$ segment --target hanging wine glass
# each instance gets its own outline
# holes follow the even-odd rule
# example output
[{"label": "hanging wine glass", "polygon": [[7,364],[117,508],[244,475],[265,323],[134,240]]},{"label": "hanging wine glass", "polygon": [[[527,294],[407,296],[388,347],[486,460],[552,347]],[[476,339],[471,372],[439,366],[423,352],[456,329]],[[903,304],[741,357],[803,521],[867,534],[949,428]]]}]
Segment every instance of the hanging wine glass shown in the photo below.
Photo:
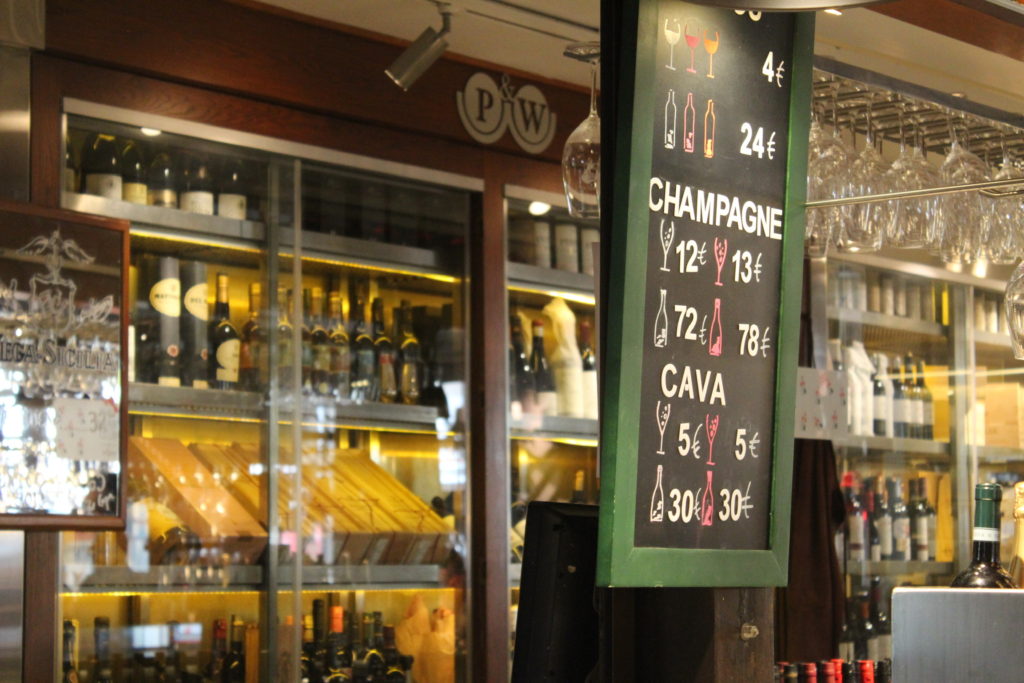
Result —
[{"label": "hanging wine glass", "polygon": [[1024,360],[1024,260],[1015,269],[1007,285],[1005,292],[1005,299],[1006,321],[1008,325],[1014,355],[1016,359]]},{"label": "hanging wine glass", "polygon": [[[839,234],[838,245],[841,251],[854,252],[878,251],[882,244],[884,231],[887,227],[891,209],[885,200],[853,205],[851,220],[845,224],[845,230]],[[866,113],[866,128],[864,148],[851,165],[850,175],[855,195],[860,196],[887,193],[890,188],[888,168],[875,148],[871,105],[869,101]]]},{"label": "hanging wine glass", "polygon": [[[820,123],[821,113],[815,108],[809,132],[807,192],[808,202],[828,198],[827,177],[821,172],[822,154],[829,136],[823,131]],[[805,254],[813,258],[826,256],[831,237],[830,223],[827,210],[819,208],[808,208],[805,217]]]},{"label": "hanging wine glass", "polygon": [[[928,244],[938,205],[937,197],[896,200],[886,233],[887,244],[901,248],[922,248]],[[919,128],[914,131],[915,144],[907,145],[902,111],[899,116],[900,154],[891,167],[892,188],[897,191],[908,191],[936,187],[942,183],[938,173],[924,157],[923,149],[923,138]]]},{"label": "hanging wine glass", "polygon": [[[1018,228],[1021,213],[1023,209],[1020,196],[1011,195],[1007,197],[991,198],[985,197],[982,204],[985,211],[983,219],[983,233],[981,243],[982,252],[981,256],[991,263],[1000,264],[1011,264],[1021,255],[1022,237]],[[1003,135],[1000,142],[1002,160],[999,169],[993,176],[993,180],[1003,180],[1024,178],[1024,174],[1014,163],[1010,157]]]},{"label": "hanging wine glass", "polygon": [[[983,210],[980,193],[964,192],[942,196],[940,201],[938,221],[940,232],[938,236],[938,253],[944,262],[954,264],[967,264],[975,259],[979,250]],[[985,162],[967,149],[957,138],[955,127],[950,117],[951,149],[940,169],[943,185],[960,185],[989,181],[989,171]]]},{"label": "hanging wine glass", "polygon": [[565,55],[589,63],[591,68],[591,93],[589,114],[569,136],[563,149],[562,164],[563,182],[570,216],[584,219],[596,219],[600,217],[600,121],[596,103],[597,70],[600,54],[600,44],[596,42],[574,43],[565,50]]}]

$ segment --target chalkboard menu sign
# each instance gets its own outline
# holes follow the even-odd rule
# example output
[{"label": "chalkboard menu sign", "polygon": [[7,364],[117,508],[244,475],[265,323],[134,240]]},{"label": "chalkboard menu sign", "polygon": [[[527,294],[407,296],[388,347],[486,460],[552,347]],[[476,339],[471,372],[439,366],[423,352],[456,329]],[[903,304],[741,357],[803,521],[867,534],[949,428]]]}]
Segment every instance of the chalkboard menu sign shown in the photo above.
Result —
[{"label": "chalkboard menu sign", "polygon": [[0,486],[0,528],[113,529],[123,528],[122,478],[127,430],[125,405],[125,363],[128,227],[126,222],[0,201],[0,452],[4,465]]},{"label": "chalkboard menu sign", "polygon": [[615,213],[611,228],[612,258],[608,299],[609,345],[602,444],[603,471],[600,580],[613,585],[770,585],[786,582],[794,388],[798,328],[812,25],[811,15],[731,11],[668,1],[639,1],[635,60],[625,59],[620,82],[632,86],[619,102],[632,101],[632,126],[620,126],[616,145],[622,162],[615,170]]}]

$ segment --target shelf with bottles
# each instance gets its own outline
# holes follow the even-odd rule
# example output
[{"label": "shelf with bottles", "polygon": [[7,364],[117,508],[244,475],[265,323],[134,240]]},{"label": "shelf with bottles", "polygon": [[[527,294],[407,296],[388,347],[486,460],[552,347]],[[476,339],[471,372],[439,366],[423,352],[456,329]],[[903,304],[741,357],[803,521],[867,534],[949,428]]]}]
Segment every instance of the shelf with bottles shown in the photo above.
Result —
[{"label": "shelf with bottles", "polygon": [[841,483],[846,509],[846,522],[837,534],[837,547],[840,551],[840,561],[846,572],[853,575],[910,574],[926,570],[940,570],[954,561],[954,519],[952,501],[952,479],[949,473],[903,467],[897,468],[885,466],[845,470]]},{"label": "shelf with bottles", "polygon": [[508,288],[514,292],[561,297],[581,304],[594,305],[595,248],[600,238],[598,225],[591,221],[583,221],[570,217],[566,209],[556,204],[513,197],[508,199],[508,259],[507,268]]},{"label": "shelf with bottles", "polygon": [[847,324],[861,325],[867,328],[878,328],[879,334],[895,330],[901,334],[922,337],[946,337],[949,317],[947,285],[940,281],[846,263],[830,263],[827,311],[828,319]]}]

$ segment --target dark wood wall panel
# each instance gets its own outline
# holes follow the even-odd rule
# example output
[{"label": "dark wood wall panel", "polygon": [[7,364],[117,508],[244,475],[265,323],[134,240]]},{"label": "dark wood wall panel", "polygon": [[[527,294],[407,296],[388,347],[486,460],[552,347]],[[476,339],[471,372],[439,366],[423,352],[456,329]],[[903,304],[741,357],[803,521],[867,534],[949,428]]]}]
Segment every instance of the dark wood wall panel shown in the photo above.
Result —
[{"label": "dark wood wall panel", "polygon": [[[472,142],[458,116],[455,94],[479,67],[444,58],[428,70],[407,94],[399,89],[382,73],[403,48],[220,0],[176,0],[172,2],[129,2],[113,0],[48,0],[46,35],[47,51],[156,76],[356,120],[424,133],[459,142]],[[558,118],[555,139],[541,156],[552,161],[560,160],[561,142],[586,115],[589,101],[584,93],[541,84],[541,89]],[[507,134],[493,145],[495,149],[527,157]]]},{"label": "dark wood wall panel", "polygon": [[[977,0],[963,0],[956,2],[949,0],[899,0],[870,7],[874,11],[1011,58],[1024,60],[1024,17],[990,6],[991,10],[981,11],[986,4]],[[1003,19],[996,15],[1001,15],[1013,21]]]}]

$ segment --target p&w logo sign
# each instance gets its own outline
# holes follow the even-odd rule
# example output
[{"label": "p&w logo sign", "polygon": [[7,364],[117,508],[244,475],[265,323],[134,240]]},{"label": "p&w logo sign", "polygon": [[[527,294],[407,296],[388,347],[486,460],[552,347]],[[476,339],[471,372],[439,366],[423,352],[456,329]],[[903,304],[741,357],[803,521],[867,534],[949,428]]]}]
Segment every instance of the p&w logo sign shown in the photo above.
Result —
[{"label": "p&w logo sign", "polygon": [[478,72],[468,79],[462,91],[456,93],[458,111],[465,129],[474,139],[483,144],[494,144],[508,129],[519,146],[529,153],[538,154],[544,151],[552,141],[555,132],[557,117],[550,109],[545,97],[537,87],[527,84],[516,89],[511,86],[509,75],[503,75],[500,87],[487,73]]}]

